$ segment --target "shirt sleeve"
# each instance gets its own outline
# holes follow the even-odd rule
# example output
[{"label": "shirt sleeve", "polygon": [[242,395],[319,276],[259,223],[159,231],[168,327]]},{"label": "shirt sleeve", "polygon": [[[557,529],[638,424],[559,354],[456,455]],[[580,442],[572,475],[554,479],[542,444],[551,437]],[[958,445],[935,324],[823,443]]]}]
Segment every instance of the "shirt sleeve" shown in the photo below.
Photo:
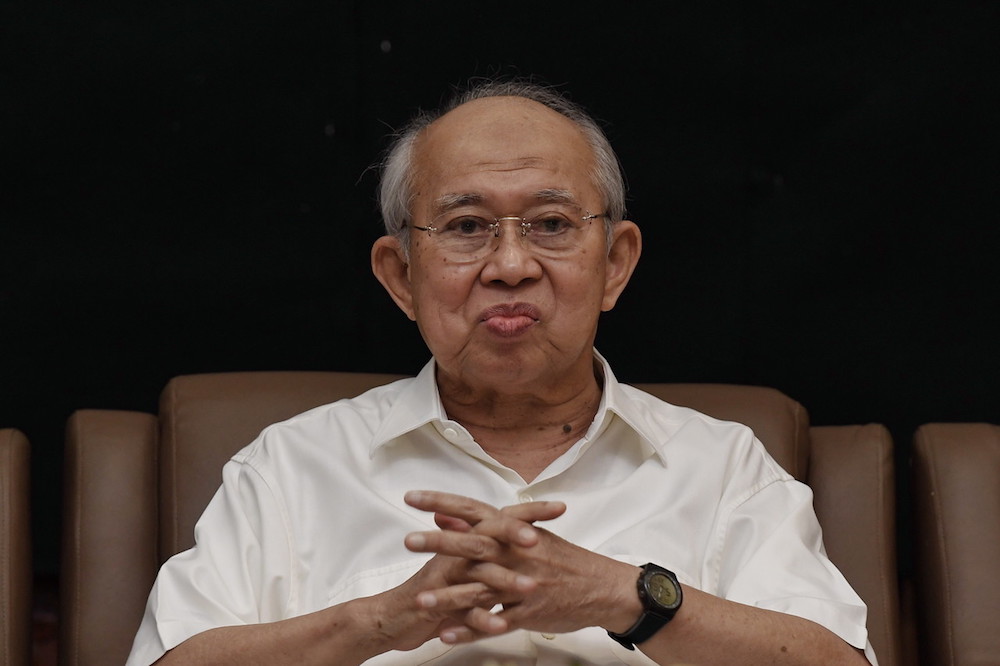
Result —
[{"label": "shirt sleeve", "polygon": [[154,662],[166,652],[193,636],[212,628],[274,621],[286,615],[291,592],[292,571],[286,514],[267,481],[255,468],[235,458],[224,467],[222,485],[195,526],[195,547],[169,559],[160,570],[148,599],[143,619],[126,666],[145,666]]},{"label": "shirt sleeve", "polygon": [[812,505],[812,493],[808,486],[789,478],[775,481],[756,491],[734,509],[729,520],[720,560],[719,588],[721,596],[733,601],[803,617],[827,628],[853,646],[865,650],[870,661],[876,663],[867,639],[866,621],[868,608],[826,554],[822,539],[822,533]]}]

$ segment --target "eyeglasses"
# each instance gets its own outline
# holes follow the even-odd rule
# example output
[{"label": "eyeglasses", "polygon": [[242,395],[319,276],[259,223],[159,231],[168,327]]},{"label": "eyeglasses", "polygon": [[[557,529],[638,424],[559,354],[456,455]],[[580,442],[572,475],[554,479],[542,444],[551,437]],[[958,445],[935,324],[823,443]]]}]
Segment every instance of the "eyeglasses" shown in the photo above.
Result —
[{"label": "eyeglasses", "polygon": [[414,229],[427,232],[440,250],[449,260],[462,263],[469,263],[481,260],[498,247],[504,220],[518,224],[521,238],[526,240],[532,252],[541,256],[556,258],[570,254],[581,246],[587,228],[594,219],[607,217],[607,213],[591,214],[570,213],[558,210],[546,210],[528,217],[511,216],[489,217],[465,213],[448,218],[439,224],[437,219],[428,226],[409,225]]}]

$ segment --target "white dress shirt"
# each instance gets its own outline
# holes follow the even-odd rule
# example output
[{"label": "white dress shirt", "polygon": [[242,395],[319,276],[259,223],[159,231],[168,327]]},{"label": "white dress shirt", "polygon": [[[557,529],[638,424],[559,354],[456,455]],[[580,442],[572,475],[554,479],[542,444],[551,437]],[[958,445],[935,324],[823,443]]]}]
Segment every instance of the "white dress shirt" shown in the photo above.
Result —
[{"label": "white dress shirt", "polygon": [[[778,467],[748,428],[670,404],[616,381],[605,359],[595,355],[604,372],[604,397],[587,434],[530,483],[486,454],[462,425],[448,418],[438,397],[433,360],[420,374],[305,413],[266,429],[223,468],[223,483],[195,528],[197,546],[170,559],[159,572],[127,666],[145,666],[193,635],[215,627],[277,621],[396,587],[417,571],[431,556],[409,552],[402,543],[407,532],[436,529],[432,515],[407,506],[401,498],[410,489],[440,490],[476,498],[497,507],[533,500],[560,500],[569,507],[563,516],[539,525],[584,548],[638,566],[651,561],[672,570],[682,583],[736,602],[798,615],[824,625],[877,663],[867,638],[865,605],[826,556],[809,489]],[[521,630],[471,644],[451,646],[435,639],[412,651],[387,653],[365,663],[375,665],[542,666],[652,664],[640,651],[627,651],[598,627],[552,636]]]}]

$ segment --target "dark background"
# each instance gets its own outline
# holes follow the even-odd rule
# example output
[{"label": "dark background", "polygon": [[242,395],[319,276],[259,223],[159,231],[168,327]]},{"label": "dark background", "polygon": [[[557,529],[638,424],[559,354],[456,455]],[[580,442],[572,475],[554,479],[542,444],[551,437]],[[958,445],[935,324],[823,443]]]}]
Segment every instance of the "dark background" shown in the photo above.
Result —
[{"label": "dark background", "polygon": [[0,426],[18,426],[32,439],[36,566],[41,574],[57,571],[63,426],[75,408],[154,409],[166,380],[182,373],[272,369],[416,371],[428,357],[416,331],[369,275],[368,247],[381,231],[374,203],[375,170],[385,134],[471,76],[522,73],[562,87],[603,121],[629,178],[629,211],[646,238],[643,261],[619,306],[602,324],[598,345],[623,380],[733,382],[775,386],[806,405],[815,424],[886,423],[896,439],[903,465],[914,428],[925,421],[1000,420],[1000,272],[998,82],[1000,2],[937,3],[749,2],[284,2],[187,0],[167,3],[0,1]]}]

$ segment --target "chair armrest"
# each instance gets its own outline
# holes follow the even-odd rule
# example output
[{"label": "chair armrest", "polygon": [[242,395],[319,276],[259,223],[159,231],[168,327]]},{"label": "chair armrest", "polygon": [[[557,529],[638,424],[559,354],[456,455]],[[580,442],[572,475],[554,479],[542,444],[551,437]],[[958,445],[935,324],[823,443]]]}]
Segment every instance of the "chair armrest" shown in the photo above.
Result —
[{"label": "chair armrest", "polygon": [[868,636],[883,666],[902,664],[899,586],[897,565],[895,483],[893,444],[889,431],[881,424],[843,426],[813,426],[810,431],[812,447],[808,482],[814,493],[814,505],[821,525],[828,554],[868,606]]},{"label": "chair armrest", "polygon": [[1000,426],[984,423],[928,423],[919,427],[914,436],[913,481],[917,575],[920,584],[915,587],[921,653],[929,658],[928,663],[944,666],[994,662],[1000,651],[1000,582],[994,570],[1000,557]]},{"label": "chair armrest", "polygon": [[0,605],[0,663],[16,666],[28,666],[30,653],[32,580],[30,513],[30,455],[29,442],[20,430],[0,429]]},{"label": "chair armrest", "polygon": [[105,410],[80,410],[71,415],[67,424],[65,451],[61,574],[60,585],[60,663],[78,665],[124,663],[143,614],[145,602],[157,571],[157,418],[146,413]]}]

